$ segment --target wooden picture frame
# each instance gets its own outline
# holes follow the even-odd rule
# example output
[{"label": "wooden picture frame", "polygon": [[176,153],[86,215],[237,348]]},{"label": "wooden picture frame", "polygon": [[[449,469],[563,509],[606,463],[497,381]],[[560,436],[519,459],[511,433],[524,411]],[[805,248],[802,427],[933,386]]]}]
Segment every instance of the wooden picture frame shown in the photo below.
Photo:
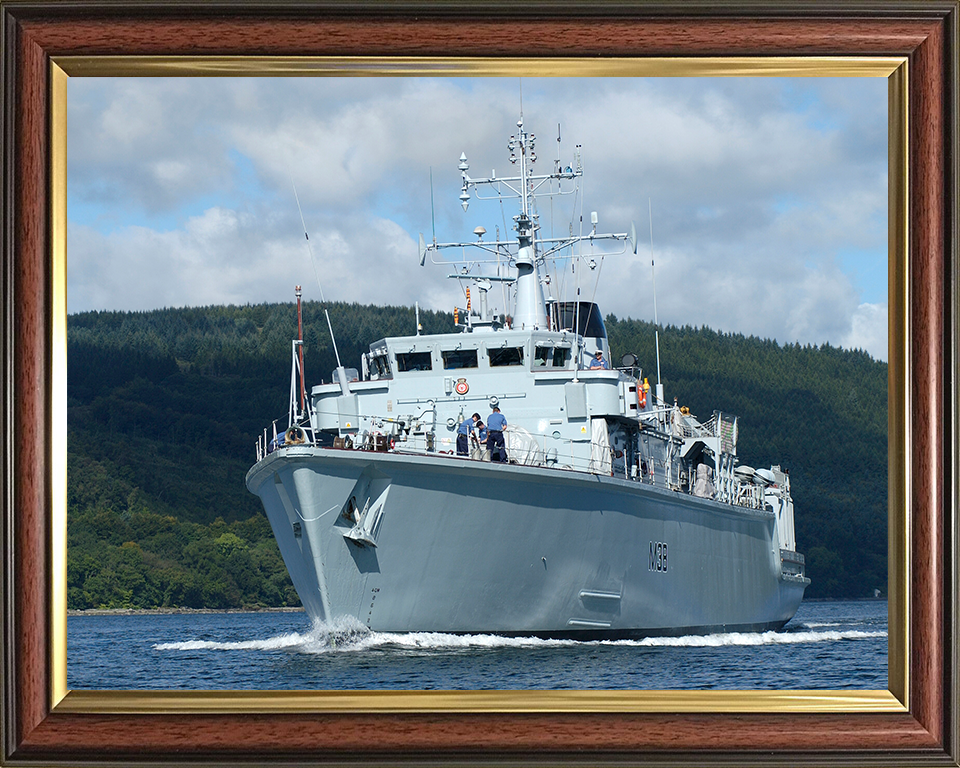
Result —
[{"label": "wooden picture frame", "polygon": [[[957,582],[958,415],[957,410],[957,161],[957,2],[879,2],[875,5],[601,3],[586,10],[563,4],[301,3],[258,5],[240,2],[212,3],[0,0],[2,25],[3,313],[3,647],[2,762],[20,765],[60,763],[483,763],[808,764],[841,763],[958,765]],[[255,71],[264,57],[295,62],[297,57],[374,58],[401,67],[413,57],[441,64],[455,55],[483,61],[535,57],[541,61],[685,57],[700,61],[779,57],[902,60],[891,78],[891,167],[905,183],[891,186],[890,252],[904,254],[891,271],[890,438],[891,497],[903,506],[890,543],[892,620],[891,689],[885,696],[807,692],[785,697],[729,694],[721,700],[665,692],[636,702],[623,692],[585,692],[573,697],[478,692],[467,706],[462,695],[418,700],[383,694],[316,697],[289,693],[73,694],[65,690],[64,542],[53,533],[65,525],[65,453],[56,447],[65,439],[65,334],[65,208],[65,78],[69,71],[103,75],[116,55],[148,66],[204,62],[207,73]]]}]

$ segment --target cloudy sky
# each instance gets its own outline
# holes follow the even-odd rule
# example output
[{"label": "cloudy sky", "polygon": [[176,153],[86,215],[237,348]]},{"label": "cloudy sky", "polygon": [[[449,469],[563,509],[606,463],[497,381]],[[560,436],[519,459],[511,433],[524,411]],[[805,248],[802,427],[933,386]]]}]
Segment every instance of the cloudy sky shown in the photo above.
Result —
[{"label": "cloudy sky", "polygon": [[[474,199],[466,213],[460,208],[458,158],[465,151],[474,177],[511,171],[506,145],[522,107],[526,127],[537,135],[538,171],[548,170],[557,152],[557,124],[561,124],[561,161],[571,165],[576,144],[582,145],[582,194],[540,204],[543,232],[565,233],[581,214],[599,213],[599,231],[626,232],[635,221],[640,251],[604,257],[595,296],[605,314],[653,320],[649,209],[652,208],[658,320],[795,342],[862,348],[880,360],[887,358],[887,154],[886,83],[885,79],[747,78],[474,79],[470,78],[77,78],[68,81],[68,312],[292,301],[294,284],[303,284],[305,299],[319,299],[318,274],[326,300],[409,305],[448,310],[462,301],[460,288],[442,266],[418,266],[417,234],[431,238],[431,170],[438,241],[472,240],[475,226],[503,233],[515,210]],[[293,186],[299,194],[317,273],[304,238]],[[596,273],[582,272],[582,290],[592,295]],[[564,279],[566,297],[575,283]]]}]

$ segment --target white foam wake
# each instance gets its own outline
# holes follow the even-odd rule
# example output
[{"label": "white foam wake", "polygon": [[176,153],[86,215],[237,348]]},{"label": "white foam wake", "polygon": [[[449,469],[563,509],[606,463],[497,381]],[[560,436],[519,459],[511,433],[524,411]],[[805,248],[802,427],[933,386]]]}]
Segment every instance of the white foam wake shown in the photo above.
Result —
[{"label": "white foam wake", "polygon": [[563,639],[513,638],[490,634],[458,635],[432,632],[402,633],[372,632],[353,617],[344,617],[327,623],[317,621],[307,633],[293,632],[263,639],[235,641],[190,640],[154,644],[153,649],[160,651],[277,651],[286,649],[309,654],[379,650],[398,650],[402,651],[516,648],[539,648],[583,646],[690,647],[753,646],[848,641],[888,636],[886,631],[842,630],[810,631],[807,623],[804,631],[771,631],[759,633],[728,633],[671,637],[655,637],[633,640],[605,640],[583,641]]},{"label": "white foam wake", "polygon": [[220,650],[256,650],[265,651],[296,647],[303,644],[306,636],[295,632],[261,640],[253,640],[230,642],[195,640],[159,643],[153,645],[154,650],[165,651]]},{"label": "white foam wake", "polygon": [[839,631],[812,632],[808,631],[786,632],[771,631],[759,633],[727,633],[699,636],[661,637],[637,640],[611,641],[613,645],[636,645],[640,647],[660,646],[667,647],[710,647],[733,646],[750,646],[831,642],[882,637],[888,636],[886,631],[845,630]]},{"label": "white foam wake", "polygon": [[354,643],[358,638],[372,633],[356,619],[352,617],[344,617],[328,624],[316,622],[308,633],[293,632],[264,639],[233,641],[190,640],[177,642],[158,643],[153,645],[154,650],[167,651],[217,650],[222,651],[242,650],[271,651],[286,649],[295,649],[305,652],[319,652],[325,649],[331,650]]}]

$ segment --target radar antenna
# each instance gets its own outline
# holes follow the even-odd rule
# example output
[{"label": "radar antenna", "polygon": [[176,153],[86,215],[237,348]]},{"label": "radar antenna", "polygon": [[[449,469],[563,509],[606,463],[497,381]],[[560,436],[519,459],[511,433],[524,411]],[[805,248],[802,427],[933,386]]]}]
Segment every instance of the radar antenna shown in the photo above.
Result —
[{"label": "radar antenna", "polygon": [[[521,112],[516,132],[510,136],[507,146],[510,164],[519,167],[513,176],[497,176],[494,170],[489,178],[473,178],[468,173],[470,165],[464,153],[460,155],[458,167],[461,177],[460,201],[464,211],[468,209],[474,189],[478,200],[501,200],[505,197],[515,197],[519,202],[520,213],[513,217],[516,237],[509,246],[498,238],[495,244],[478,240],[468,243],[426,243],[421,233],[419,239],[419,260],[422,267],[428,255],[447,248],[463,249],[469,247],[487,252],[491,256],[472,260],[475,264],[495,263],[499,266],[504,255],[518,274],[511,280],[517,293],[511,327],[535,329],[549,327],[539,270],[546,260],[568,248],[579,245],[581,249],[585,241],[616,240],[629,242],[635,253],[636,244],[633,233],[599,234],[594,226],[590,232],[562,237],[542,237],[534,202],[538,193],[542,196],[574,194],[580,188],[564,191],[560,186],[563,181],[577,181],[583,174],[579,144],[575,154],[574,167],[561,168],[558,162],[549,173],[536,173],[533,167],[537,160],[535,134],[526,130]],[[492,196],[482,194],[482,189],[496,190]],[[457,279],[463,279],[464,274],[456,274]],[[506,280],[498,276],[490,280]]]}]

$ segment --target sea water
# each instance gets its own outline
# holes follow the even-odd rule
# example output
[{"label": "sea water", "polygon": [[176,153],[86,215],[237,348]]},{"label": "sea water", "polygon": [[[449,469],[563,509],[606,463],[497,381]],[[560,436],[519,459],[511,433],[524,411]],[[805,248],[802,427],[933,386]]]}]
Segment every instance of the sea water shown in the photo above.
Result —
[{"label": "sea water", "polygon": [[432,633],[398,634],[371,632],[353,619],[316,625],[302,612],[119,615],[85,614],[68,617],[68,686],[72,689],[204,690],[381,689],[876,689],[887,689],[887,604],[883,601],[804,602],[793,620],[780,631],[590,642]]}]

